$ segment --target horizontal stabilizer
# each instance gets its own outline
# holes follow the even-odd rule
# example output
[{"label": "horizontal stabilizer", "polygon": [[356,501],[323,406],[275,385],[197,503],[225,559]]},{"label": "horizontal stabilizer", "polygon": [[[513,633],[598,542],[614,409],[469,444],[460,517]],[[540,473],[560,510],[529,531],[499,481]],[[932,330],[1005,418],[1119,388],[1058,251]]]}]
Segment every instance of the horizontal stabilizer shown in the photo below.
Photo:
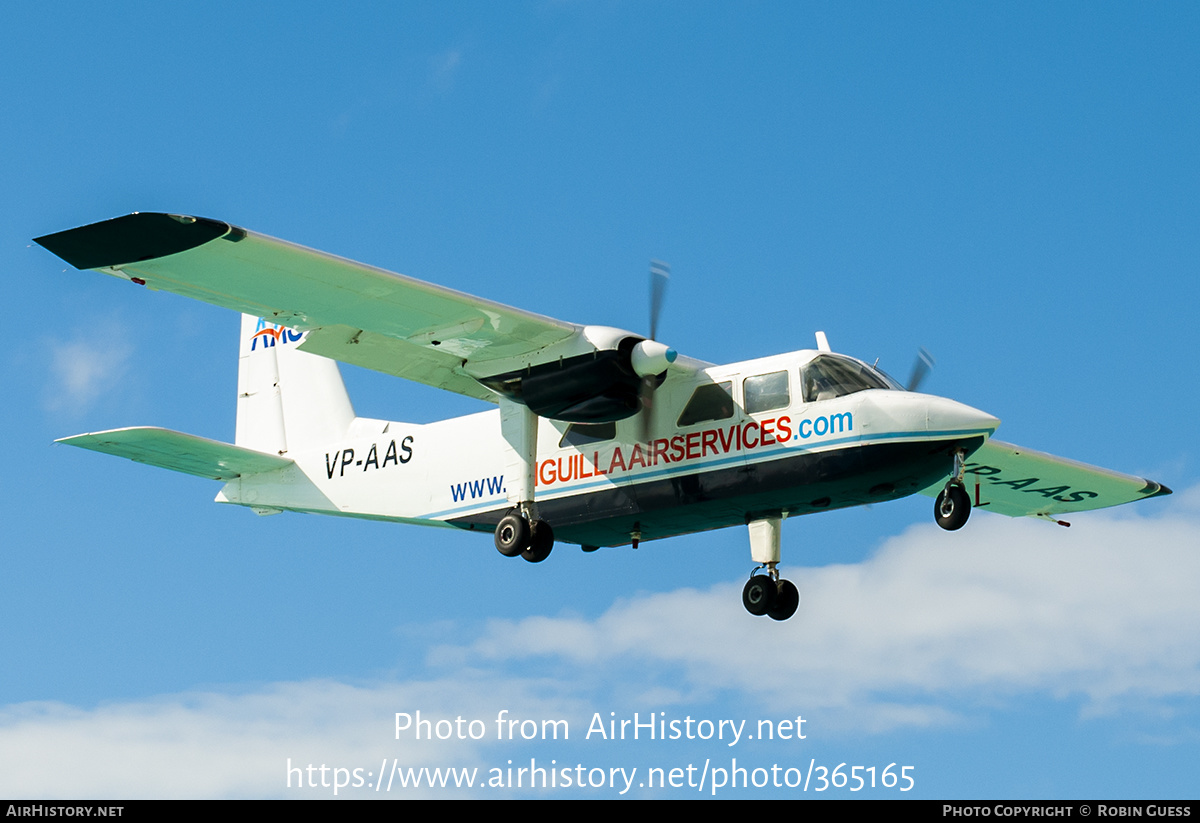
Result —
[{"label": "horizontal stabilizer", "polygon": [[58,442],[126,458],[134,461],[214,480],[228,481],[240,476],[261,473],[285,467],[294,462],[290,459],[188,434],[155,427],[132,427],[61,438]]},{"label": "horizontal stabilizer", "polygon": [[[964,474],[964,481],[973,506],[1011,516],[1034,516],[1050,518],[1055,515],[1105,508],[1155,496],[1170,494],[1170,489],[1154,481],[1093,466],[995,440],[989,440],[968,459]],[[921,493],[935,498],[945,484],[939,482]]]}]

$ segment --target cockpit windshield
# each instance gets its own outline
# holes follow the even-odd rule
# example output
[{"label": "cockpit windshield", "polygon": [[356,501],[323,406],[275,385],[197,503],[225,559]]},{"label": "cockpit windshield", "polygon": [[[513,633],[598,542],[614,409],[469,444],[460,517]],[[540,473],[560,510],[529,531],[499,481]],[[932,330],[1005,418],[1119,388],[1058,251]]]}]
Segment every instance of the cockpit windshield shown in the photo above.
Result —
[{"label": "cockpit windshield", "polygon": [[836,355],[820,354],[801,369],[802,378],[803,400],[807,402],[830,399],[869,389],[903,390],[901,386],[883,373],[852,359]]}]

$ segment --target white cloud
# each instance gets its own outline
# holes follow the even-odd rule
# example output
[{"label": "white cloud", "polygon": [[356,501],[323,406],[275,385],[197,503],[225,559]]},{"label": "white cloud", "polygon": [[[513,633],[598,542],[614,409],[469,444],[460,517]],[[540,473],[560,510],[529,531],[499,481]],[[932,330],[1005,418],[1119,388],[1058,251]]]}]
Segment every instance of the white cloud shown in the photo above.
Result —
[{"label": "white cloud", "polygon": [[452,48],[435,55],[430,60],[430,78],[434,89],[439,92],[446,92],[452,87],[463,59],[463,48]]},{"label": "white cloud", "polygon": [[872,729],[895,725],[924,725],[952,719],[945,703],[993,701],[1016,693],[1082,697],[1087,713],[1103,713],[1141,701],[1200,694],[1200,601],[1194,596],[1200,579],[1200,524],[1191,516],[1139,519],[1099,513],[1079,518],[1070,531],[1039,522],[976,515],[968,531],[949,536],[923,524],[885,542],[876,555],[860,564],[791,570],[804,598],[796,617],[782,625],[741,613],[736,585],[639,597],[618,603],[598,619],[534,617],[516,621],[493,621],[468,649],[442,650],[441,655],[505,662],[545,658],[570,660],[594,678],[612,679],[611,671],[628,672],[632,661],[668,676],[671,669],[682,669],[691,688],[736,690],[769,706],[840,712],[842,723]]},{"label": "white cloud", "polygon": [[[400,766],[478,768],[481,774],[504,759],[482,760],[489,746],[503,745],[495,742],[497,707],[508,708],[512,717],[579,717],[583,709],[571,700],[558,698],[559,686],[514,678],[480,682],[460,676],[447,680],[355,685],[326,681],[278,684],[251,694],[195,693],[112,705],[86,710],[55,703],[26,703],[0,711],[0,793],[7,796],[69,798],[333,796],[333,767],[379,773],[381,762],[398,759]],[[483,741],[414,739],[410,730],[396,740],[395,713],[419,711],[423,719],[482,719],[488,723]],[[324,786],[299,788],[300,780],[309,781],[308,764],[328,766]],[[400,791],[394,781],[392,795],[412,798],[430,794],[446,798],[454,789]],[[388,792],[350,786],[338,795],[386,796]],[[295,769],[289,789],[288,758]],[[320,784],[323,776],[316,770],[311,779]]]},{"label": "white cloud", "polygon": [[48,346],[51,355],[50,368],[51,385],[47,388],[46,405],[51,411],[78,410],[88,407],[103,394],[116,386],[125,373],[132,348],[122,327],[115,323],[95,328],[89,335],[67,341],[50,339]]},{"label": "white cloud", "polygon": [[[740,609],[738,585],[633,596],[594,619],[566,616],[492,621],[473,632],[459,626],[465,642],[431,647],[428,668],[438,679],[354,685],[332,682],[281,683],[250,694],[189,694],[83,709],[55,704],[23,704],[0,711],[0,793],[50,797],[105,796],[237,797],[296,794],[286,788],[286,761],[376,769],[385,757],[416,765],[493,766],[514,754],[490,742],[393,740],[393,713],[420,709],[426,717],[493,719],[502,707],[520,717],[567,717],[577,740],[593,710],[700,712],[730,697],[741,717],[819,715],[824,740],[838,728],[860,734],[939,726],[977,718],[996,707],[1052,697],[1081,702],[1087,716],[1123,711],[1194,712],[1200,687],[1200,600],[1200,519],[1184,505],[1152,520],[1101,513],[1078,518],[1073,529],[977,515],[965,531],[948,536],[931,526],[918,526],[886,541],[874,556],[858,564],[791,570],[804,595],[799,613],[787,624],[752,618]],[[1173,724],[1170,739],[1190,734]]]}]

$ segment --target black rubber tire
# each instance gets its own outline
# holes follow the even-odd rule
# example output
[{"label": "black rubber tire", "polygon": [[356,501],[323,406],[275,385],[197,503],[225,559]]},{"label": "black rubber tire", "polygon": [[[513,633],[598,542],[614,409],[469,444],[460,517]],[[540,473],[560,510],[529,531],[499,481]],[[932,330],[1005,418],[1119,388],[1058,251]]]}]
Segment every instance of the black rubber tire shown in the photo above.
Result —
[{"label": "black rubber tire", "polygon": [[518,513],[510,513],[501,519],[497,526],[494,534],[495,546],[500,553],[507,557],[515,557],[521,554],[530,545],[531,529],[527,520]]},{"label": "black rubber tire", "polygon": [[785,621],[794,615],[799,605],[800,597],[798,590],[791,581],[785,579],[779,581],[777,594],[774,603],[766,614],[775,621]]},{"label": "black rubber tire", "polygon": [[769,575],[755,575],[750,578],[743,589],[743,605],[750,614],[760,616],[767,614],[777,598],[777,586]]},{"label": "black rubber tire", "polygon": [[546,521],[538,520],[533,524],[529,546],[520,555],[527,561],[533,563],[539,563],[545,560],[550,554],[554,544],[554,536],[552,528]]},{"label": "black rubber tire", "polygon": [[966,523],[970,514],[971,504],[968,493],[963,486],[955,484],[949,486],[938,495],[934,505],[935,520],[940,527],[948,531],[958,530]]}]

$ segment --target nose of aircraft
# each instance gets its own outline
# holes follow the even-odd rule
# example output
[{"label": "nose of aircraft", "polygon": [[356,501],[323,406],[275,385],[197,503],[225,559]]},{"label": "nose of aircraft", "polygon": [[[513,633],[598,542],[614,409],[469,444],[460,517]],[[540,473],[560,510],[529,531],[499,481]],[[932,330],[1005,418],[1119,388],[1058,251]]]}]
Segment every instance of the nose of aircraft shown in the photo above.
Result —
[{"label": "nose of aircraft", "polygon": [[987,413],[948,398],[926,396],[927,404],[927,424],[929,432],[963,432],[972,431],[985,432],[990,436],[1000,424],[999,419]]}]

